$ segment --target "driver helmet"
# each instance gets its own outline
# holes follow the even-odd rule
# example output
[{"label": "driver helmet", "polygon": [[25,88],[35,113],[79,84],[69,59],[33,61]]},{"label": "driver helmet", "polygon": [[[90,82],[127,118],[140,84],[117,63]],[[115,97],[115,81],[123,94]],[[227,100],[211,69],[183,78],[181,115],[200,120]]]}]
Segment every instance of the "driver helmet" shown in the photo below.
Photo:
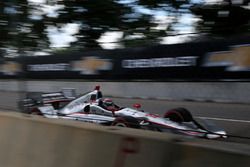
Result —
[{"label": "driver helmet", "polygon": [[113,103],[112,99],[108,98],[106,98],[103,100],[103,104],[107,107],[113,106],[114,103]]}]

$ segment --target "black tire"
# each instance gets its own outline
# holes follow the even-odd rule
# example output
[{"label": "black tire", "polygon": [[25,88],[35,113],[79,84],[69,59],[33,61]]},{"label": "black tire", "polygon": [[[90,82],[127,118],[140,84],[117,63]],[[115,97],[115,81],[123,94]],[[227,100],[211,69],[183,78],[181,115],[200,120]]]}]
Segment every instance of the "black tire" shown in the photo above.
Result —
[{"label": "black tire", "polygon": [[139,129],[140,127],[139,121],[135,118],[130,116],[124,116],[122,117],[118,117],[113,121],[112,126],[115,126],[126,127]]},{"label": "black tire", "polygon": [[36,107],[35,107],[31,109],[29,114],[34,115],[41,115],[42,116],[43,115],[41,111]]},{"label": "black tire", "polygon": [[164,116],[164,118],[167,118],[171,120],[172,121],[181,123],[182,122],[189,122],[193,121],[193,119],[192,115],[187,109],[183,108],[174,108],[176,109],[172,109],[166,112]]}]

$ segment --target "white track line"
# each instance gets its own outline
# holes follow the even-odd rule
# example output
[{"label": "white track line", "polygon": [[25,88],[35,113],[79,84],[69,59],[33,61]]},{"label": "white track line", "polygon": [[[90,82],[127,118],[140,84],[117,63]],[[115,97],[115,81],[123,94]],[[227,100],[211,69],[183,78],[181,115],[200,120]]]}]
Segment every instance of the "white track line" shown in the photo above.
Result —
[{"label": "white track line", "polygon": [[235,122],[246,123],[250,123],[250,121],[246,120],[240,120],[232,119],[218,118],[204,117],[198,117],[196,118],[206,119],[213,120],[224,121]]}]

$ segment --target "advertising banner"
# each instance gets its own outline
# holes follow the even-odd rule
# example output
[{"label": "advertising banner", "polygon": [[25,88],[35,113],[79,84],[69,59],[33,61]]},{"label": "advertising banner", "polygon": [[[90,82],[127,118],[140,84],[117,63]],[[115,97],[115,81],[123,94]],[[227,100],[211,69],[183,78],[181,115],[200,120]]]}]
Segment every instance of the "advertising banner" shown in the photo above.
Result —
[{"label": "advertising banner", "polygon": [[211,81],[250,80],[250,37],[244,37],[237,39],[232,39],[217,41],[197,42],[168,45],[158,45],[154,46],[112,50],[103,50],[81,51],[50,55],[51,56],[22,57],[12,60],[3,61],[0,65],[0,75],[2,78],[21,77],[29,79],[79,79],[125,81],[131,80],[162,81]]}]

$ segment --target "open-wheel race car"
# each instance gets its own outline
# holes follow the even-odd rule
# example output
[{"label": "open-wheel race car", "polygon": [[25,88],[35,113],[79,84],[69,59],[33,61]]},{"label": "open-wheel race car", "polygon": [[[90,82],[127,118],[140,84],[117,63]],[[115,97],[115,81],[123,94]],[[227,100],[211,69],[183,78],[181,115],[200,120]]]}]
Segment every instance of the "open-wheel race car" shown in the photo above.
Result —
[{"label": "open-wheel race car", "polygon": [[[92,91],[71,99],[67,97],[67,104],[61,107],[58,103],[56,109],[54,105],[54,101],[41,105],[33,105],[29,113],[31,114],[36,113],[48,118],[56,118],[76,120],[86,122],[90,122],[105,125],[109,125],[142,129],[152,130],[156,131],[165,132],[169,132],[191,136],[211,139],[218,138],[226,138],[226,132],[220,128],[215,126],[211,126],[207,124],[200,121],[195,120],[192,115],[187,109],[183,108],[178,108],[172,109],[168,111],[162,116],[146,112],[140,109],[141,108],[140,104],[135,104],[133,108],[125,107],[121,107],[113,103],[112,99],[104,98],[101,91],[99,86],[96,86],[94,90]],[[65,98],[61,101],[65,103]],[[60,99],[55,102],[60,103]]]}]

